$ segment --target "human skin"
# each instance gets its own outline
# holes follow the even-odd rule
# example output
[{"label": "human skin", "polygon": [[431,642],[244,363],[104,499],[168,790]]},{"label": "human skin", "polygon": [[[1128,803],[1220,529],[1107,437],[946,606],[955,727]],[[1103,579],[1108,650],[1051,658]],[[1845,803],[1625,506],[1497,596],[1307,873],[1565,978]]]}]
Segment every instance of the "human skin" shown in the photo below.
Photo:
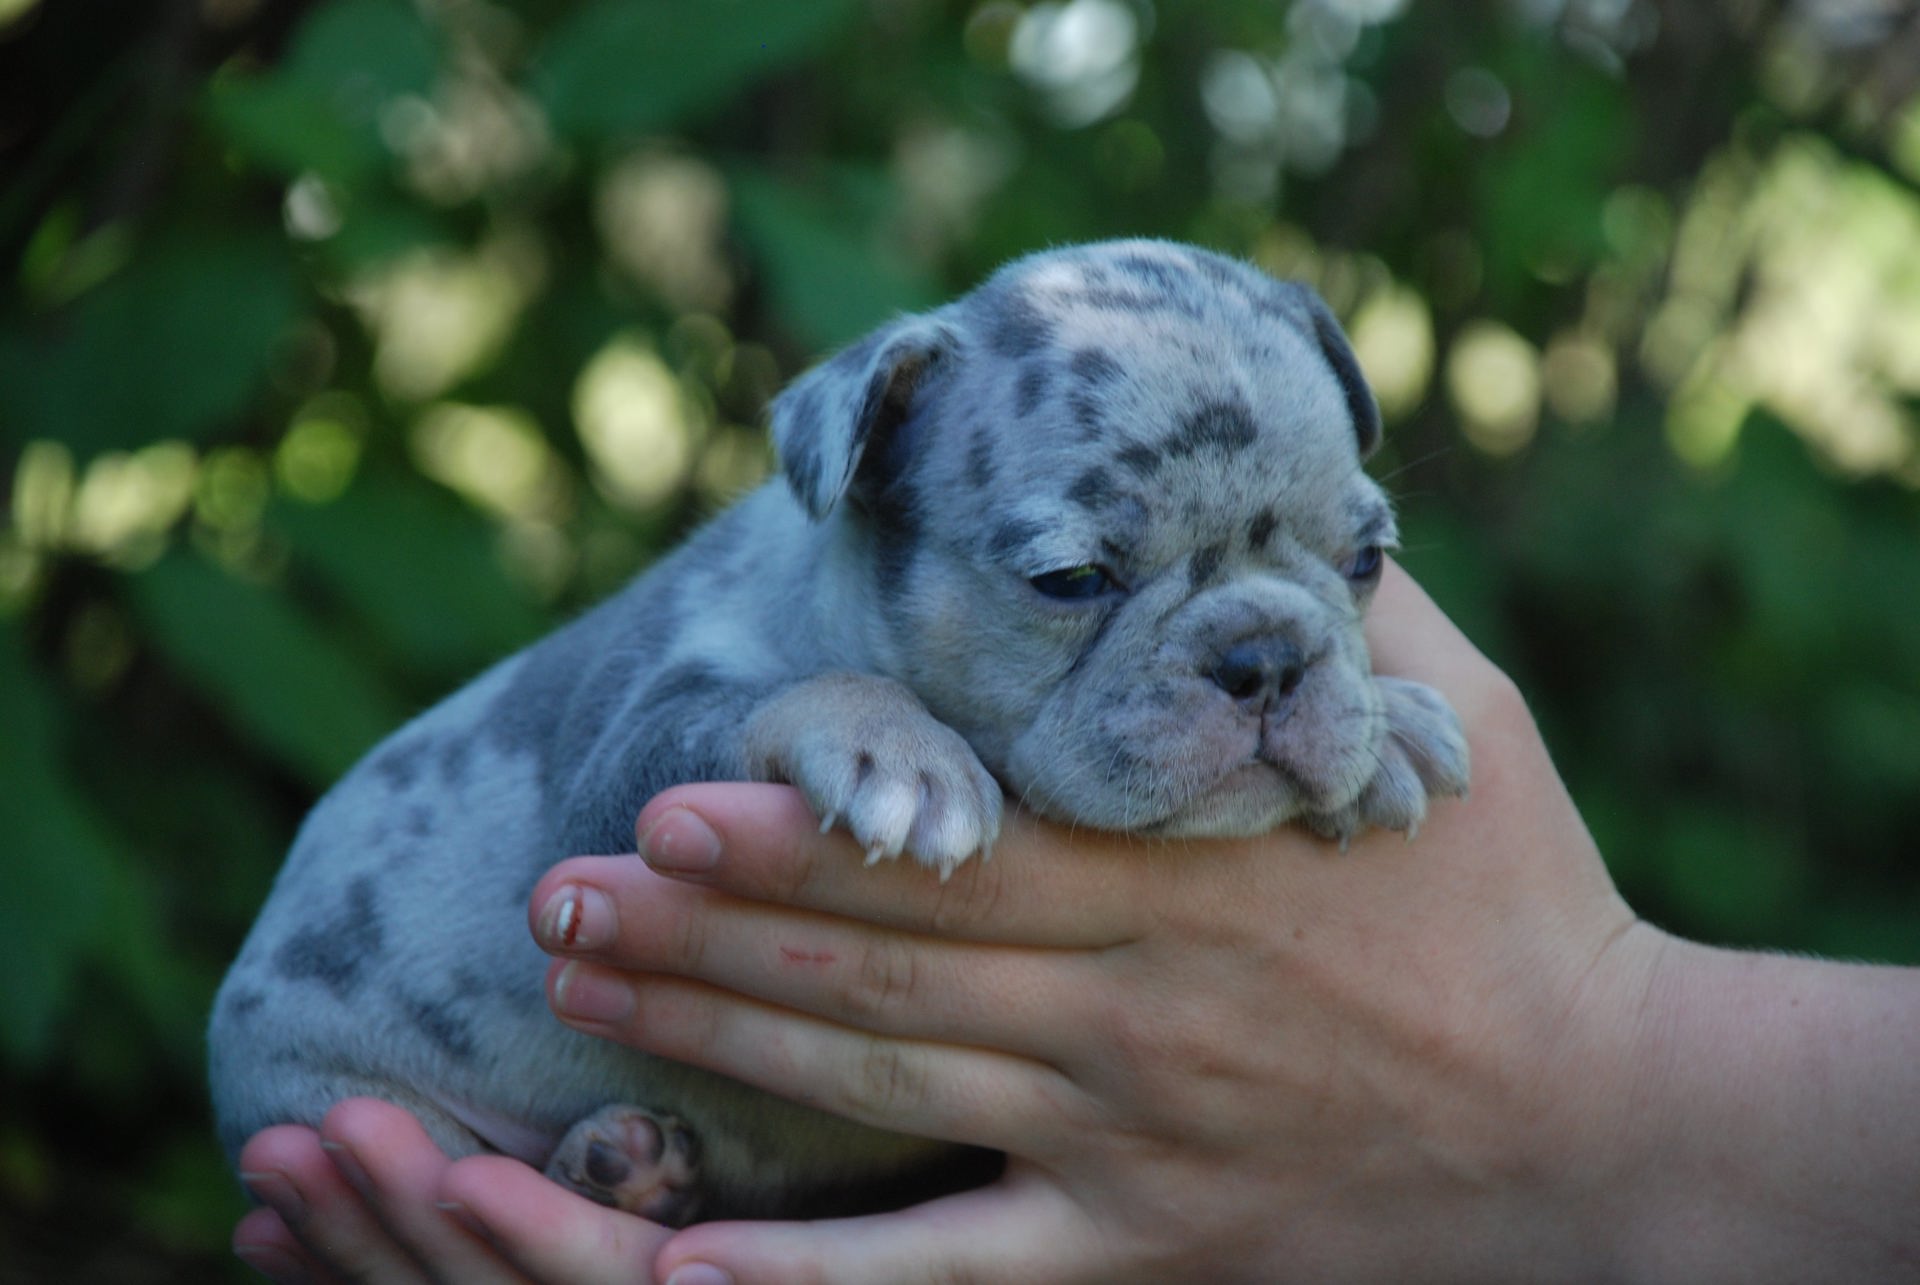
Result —
[{"label": "human skin", "polygon": [[1378,669],[1439,686],[1465,720],[1475,760],[1472,799],[1438,804],[1415,840],[1370,833],[1345,853],[1292,830],[1248,840],[1167,843],[1061,830],[1016,812],[989,862],[968,864],[945,886],[907,863],[867,869],[843,835],[821,835],[795,794],[777,786],[701,785],[663,793],[638,819],[645,864],[628,857],[579,858],[556,867],[534,892],[530,919],[540,935],[572,897],[580,929],[549,977],[550,996],[570,1024],[888,1127],[1006,1150],[1008,1170],[993,1186],[894,1214],[830,1223],[705,1224],[676,1234],[588,1203],[500,1156],[448,1162],[399,1108],[365,1099],[341,1105],[316,1131],[285,1126],[256,1135],[241,1160],[266,1203],[235,1231],[243,1256],[282,1279],[714,1283],[711,1266],[749,1283],[972,1281],[1879,1281],[1920,1273],[1920,972],[1721,951],[1683,942],[1640,922],[1618,897],[1518,695],[1399,570],[1390,568],[1368,627]]}]

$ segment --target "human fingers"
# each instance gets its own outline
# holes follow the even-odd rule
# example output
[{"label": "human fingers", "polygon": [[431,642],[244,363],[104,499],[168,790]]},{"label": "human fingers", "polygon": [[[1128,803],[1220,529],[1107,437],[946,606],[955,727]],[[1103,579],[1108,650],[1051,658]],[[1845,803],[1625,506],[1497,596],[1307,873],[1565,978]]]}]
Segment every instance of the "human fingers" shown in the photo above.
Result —
[{"label": "human fingers", "polygon": [[438,1203],[453,1206],[507,1260],[532,1281],[554,1285],[647,1285],[655,1280],[650,1263],[672,1233],[669,1229],[594,1203],[564,1189],[516,1161],[500,1156],[476,1156],[457,1161],[446,1169],[438,1189]]},{"label": "human fingers", "polygon": [[451,1212],[441,1207],[436,1193],[450,1162],[409,1111],[381,1099],[359,1098],[338,1103],[320,1123],[321,1144],[385,1230],[431,1280],[476,1285],[523,1285],[525,1278]]},{"label": "human fingers", "polygon": [[232,1251],[244,1263],[260,1274],[282,1285],[301,1285],[322,1280],[320,1270],[306,1254],[280,1215],[272,1207],[262,1206],[250,1210],[236,1225],[231,1240]]},{"label": "human fingers", "polygon": [[991,858],[970,858],[946,882],[906,859],[868,867],[851,838],[837,831],[824,834],[799,794],[786,786],[709,783],[676,787],[650,800],[638,818],[639,851],[653,869],[668,876],[715,887],[745,898],[822,911],[938,936],[1046,946],[1101,946],[1138,935],[1149,874],[1141,861],[1118,859],[1117,850],[1143,847],[1123,836],[1084,832],[1074,846],[1045,842],[1045,826],[1018,810],[1009,810]]},{"label": "human fingers", "polygon": [[1096,952],[1030,949],[952,940],[876,927],[859,921],[737,898],[663,878],[629,857],[570,860],[542,881],[532,900],[531,920],[536,938],[549,953],[621,969],[699,979],[735,993],[880,1034],[988,1045],[1006,1051],[1058,1061],[1085,1041],[1058,1018],[1097,970]]},{"label": "human fingers", "polygon": [[237,1254],[276,1280],[366,1283],[370,1285],[432,1285],[424,1269],[387,1231],[321,1145],[319,1132],[303,1126],[285,1125],[265,1129],[251,1138],[239,1156],[242,1185],[278,1219],[278,1226],[258,1211],[242,1220],[233,1237]]},{"label": "human fingers", "polygon": [[581,961],[555,964],[548,974],[549,1003],[561,1020],[578,1030],[680,1062],[703,1067],[829,1113],[890,1130],[1002,1150],[1015,1146],[1031,1155],[1071,1131],[1071,1122],[1087,1110],[1082,1092],[1060,1071],[1045,1063],[988,1050],[877,1035],[738,996],[699,982],[660,976],[626,974]]},{"label": "human fingers", "polygon": [[658,1265],[666,1285],[819,1285],[932,1285],[936,1283],[1018,1281],[1026,1285],[1061,1285],[1113,1278],[1086,1273],[1107,1260],[1089,1222],[1058,1189],[1012,1174],[987,1188],[944,1198],[891,1214],[813,1222],[726,1222],[705,1224],[680,1232],[663,1251]]}]

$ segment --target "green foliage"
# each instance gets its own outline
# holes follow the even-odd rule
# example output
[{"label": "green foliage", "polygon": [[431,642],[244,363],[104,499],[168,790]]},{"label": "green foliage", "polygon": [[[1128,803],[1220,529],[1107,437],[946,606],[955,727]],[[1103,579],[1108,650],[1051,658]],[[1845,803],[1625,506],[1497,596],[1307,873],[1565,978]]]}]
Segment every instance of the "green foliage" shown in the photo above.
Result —
[{"label": "green foliage", "polygon": [[327,637],[322,627],[294,602],[224,572],[193,554],[180,552],[143,571],[129,586],[137,613],[155,647],[233,723],[236,730],[318,788],[338,777],[386,731],[398,725],[407,711],[348,652]]},{"label": "green foliage", "polygon": [[287,252],[275,237],[253,232],[218,238],[208,233],[159,240],[121,271],[77,301],[57,333],[0,336],[0,420],[18,440],[48,437],[87,453],[171,438],[206,439],[231,428],[233,418],[249,407],[300,304]]},{"label": "green foliage", "polygon": [[1447,5],[1024,3],[326,0],[295,6],[38,5],[0,32],[0,77],[23,124],[0,133],[0,237],[10,268],[0,322],[0,832],[7,891],[0,901],[0,1281],[234,1278],[224,1233],[241,1206],[208,1134],[199,1057],[203,1013],[303,813],[326,785],[405,716],[607,591],[764,470],[763,405],[782,380],[878,321],[946,299],[1013,255],[1058,241],[1137,233],[1200,241],[1316,283],[1348,321],[1393,420],[1378,472],[1402,499],[1408,565],[1472,637],[1520,681],[1628,899],[1649,918],[1703,939],[1920,963],[1920,571],[1920,371],[1916,109],[1895,52],[1836,46],[1749,5],[1701,5],[1657,32],[1584,6]]},{"label": "green foliage", "polygon": [[555,128],[566,134],[593,138],[626,135],[680,125],[725,103],[767,72],[816,49],[851,17],[856,7],[846,0],[794,5],[777,0],[725,0],[698,6],[667,0],[602,0],[570,12],[547,38],[536,61],[539,98]]},{"label": "green foliage", "polygon": [[809,346],[827,349],[852,341],[886,316],[932,307],[941,300],[931,281],[876,245],[875,228],[882,224],[886,211],[860,208],[874,203],[810,195],[756,170],[743,167],[729,175],[739,233],[760,256],[771,299],[780,314]]}]

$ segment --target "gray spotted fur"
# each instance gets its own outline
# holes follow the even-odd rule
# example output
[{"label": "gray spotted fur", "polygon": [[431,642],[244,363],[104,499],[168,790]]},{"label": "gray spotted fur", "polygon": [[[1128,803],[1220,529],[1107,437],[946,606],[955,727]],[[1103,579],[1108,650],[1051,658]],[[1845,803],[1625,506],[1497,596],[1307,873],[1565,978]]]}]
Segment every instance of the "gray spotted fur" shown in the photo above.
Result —
[{"label": "gray spotted fur", "polygon": [[[526,898],[543,871],[569,854],[631,851],[633,817],[652,793],[690,779],[791,779],[876,856],[906,851],[945,873],[995,837],[1004,789],[1036,812],[1083,825],[1170,835],[1254,833],[1296,818],[1342,839],[1367,823],[1412,830],[1431,796],[1465,789],[1467,756],[1457,720],[1431,689],[1372,676],[1359,625],[1370,586],[1343,573],[1364,545],[1394,543],[1388,502],[1359,466],[1380,435],[1374,406],[1340,330],[1316,296],[1224,257],[1167,243],[1137,240],[1050,251],[1015,262],[953,305],[892,323],[813,369],[776,399],[771,420],[786,479],[756,491],[607,603],[479,678],[393,735],[318,803],[218,998],[210,1031],[214,1101],[227,1150],[276,1121],[315,1122],[342,1097],[375,1094],[412,1109],[450,1153],[498,1150],[543,1165],[572,1126],[614,1103],[674,1113],[698,1140],[704,1215],[760,1215],[856,1206],[877,1184],[950,1165],[951,1148],[888,1135],[566,1030],[543,1003],[545,960],[525,929]],[[1302,658],[1298,689],[1251,698],[1223,686],[1222,656],[1243,643]],[[1088,563],[1108,570],[1119,587],[1085,603],[1048,598],[1031,578]]]}]

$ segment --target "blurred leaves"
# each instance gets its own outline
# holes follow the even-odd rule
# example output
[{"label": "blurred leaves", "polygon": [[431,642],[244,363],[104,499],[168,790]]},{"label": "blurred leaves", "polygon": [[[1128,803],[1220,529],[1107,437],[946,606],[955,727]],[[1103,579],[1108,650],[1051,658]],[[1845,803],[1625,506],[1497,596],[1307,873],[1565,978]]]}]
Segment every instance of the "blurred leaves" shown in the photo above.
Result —
[{"label": "blurred leaves", "polygon": [[203,438],[231,428],[271,368],[301,303],[285,245],[267,233],[252,231],[219,238],[208,232],[159,240],[57,319],[17,319],[0,329],[0,424],[18,442],[37,437],[60,440],[85,453],[133,446],[168,437]]},{"label": "blurred leaves", "polygon": [[545,41],[537,60],[539,95],[555,128],[568,136],[609,139],[680,123],[730,100],[759,75],[815,51],[859,7],[850,0],[823,0],[799,5],[788,0],[712,0],[696,5],[673,0],[601,0],[574,8]]},{"label": "blurred leaves", "polygon": [[132,598],[154,643],[234,724],[236,729],[319,788],[337,778],[384,733],[397,726],[408,711],[305,612],[288,598],[234,577],[189,553],[178,553],[147,570],[131,581]]},{"label": "blurred leaves", "polygon": [[226,140],[246,156],[292,179],[308,171],[347,190],[387,164],[390,157],[381,137],[382,114],[404,95],[423,99],[433,90],[441,59],[432,33],[415,9],[399,0],[345,0],[316,8],[302,26],[286,58],[270,75],[236,72],[218,77],[209,87],[205,102],[207,114]]},{"label": "blurred leaves", "polygon": [[464,676],[535,638],[546,619],[503,572],[489,527],[480,517],[435,488],[408,485],[389,478],[368,477],[332,504],[285,504],[269,520],[288,536],[294,555],[356,612],[365,616],[409,665],[451,677]]},{"label": "blurred leaves", "polygon": [[117,858],[114,840],[99,826],[64,770],[68,756],[53,694],[31,665],[16,631],[0,626],[0,725],[7,729],[0,739],[0,824],[11,850],[30,858],[7,862],[7,896],[0,898],[0,975],[9,979],[0,989],[0,1054],[16,1065],[35,1065],[50,1053],[54,1025],[78,967],[99,941]]},{"label": "blurred leaves", "polygon": [[[729,175],[738,226],[763,263],[769,291],[780,313],[812,349],[833,349],[899,313],[927,309],[941,302],[932,282],[874,243],[885,212],[874,198],[887,195],[879,182],[842,184],[853,194],[839,201],[807,193],[762,173],[742,168]],[[862,186],[869,199],[859,200]]]}]

